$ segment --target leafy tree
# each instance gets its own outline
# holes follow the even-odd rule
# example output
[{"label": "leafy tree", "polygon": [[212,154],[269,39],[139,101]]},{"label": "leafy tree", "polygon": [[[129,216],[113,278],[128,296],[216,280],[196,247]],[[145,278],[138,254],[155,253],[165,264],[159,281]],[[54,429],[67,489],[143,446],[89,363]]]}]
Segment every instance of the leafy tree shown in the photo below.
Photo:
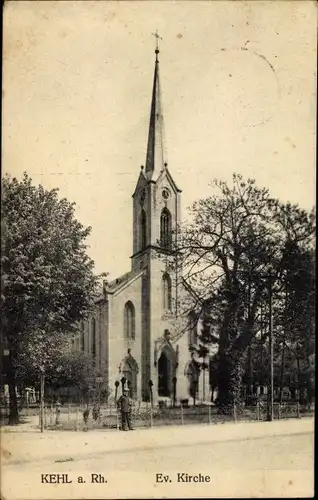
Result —
[{"label": "leafy tree", "polygon": [[32,358],[32,364],[40,370],[48,369],[52,355],[61,339],[70,337],[74,333],[76,323],[87,316],[93,304],[96,290],[97,280],[93,273],[93,262],[86,254],[87,247],[85,241],[90,232],[90,228],[85,228],[75,219],[75,204],[58,198],[58,189],[47,191],[42,186],[34,187],[29,176],[25,173],[22,181],[7,176],[3,179],[2,192],[2,217],[6,230],[2,236],[2,274],[3,280],[2,331],[9,344],[9,367],[7,375],[10,399],[10,410],[9,423],[14,424],[18,422],[16,394],[16,373],[18,356],[26,350]]},{"label": "leafy tree", "polygon": [[242,380],[245,368],[247,350],[258,330],[257,324],[261,304],[268,301],[269,286],[274,295],[280,291],[284,274],[286,241],[290,241],[304,248],[309,245],[314,233],[314,215],[291,204],[283,204],[271,197],[268,190],[256,188],[254,180],[244,181],[242,177],[234,174],[231,188],[225,182],[216,181],[215,185],[220,194],[195,202],[191,208],[193,223],[186,223],[181,229],[177,251],[184,273],[184,277],[200,298],[201,306],[209,300],[209,312],[206,330],[218,330],[219,341],[218,356],[218,376],[219,402],[221,406],[226,407],[234,403],[241,404]]},{"label": "leafy tree", "polygon": [[[276,342],[276,349],[280,349],[281,357],[281,372],[280,389],[281,395],[284,382],[285,369],[294,374],[298,392],[302,386],[306,386],[309,398],[313,390],[309,375],[308,368],[310,364],[310,357],[315,351],[315,279],[314,252],[312,248],[305,248],[287,240],[284,255],[284,266],[283,287],[280,305],[277,309],[274,319]],[[287,350],[291,356],[291,363],[296,365],[296,369],[286,363],[288,354]]]},{"label": "leafy tree", "polygon": [[[45,375],[46,398],[48,394],[54,394],[59,388],[69,388],[76,389],[76,396],[87,399],[91,390],[96,390],[96,379],[100,374],[95,362],[94,357],[90,354],[82,351],[72,350],[70,342],[65,343],[65,339],[60,339],[54,350],[51,348],[49,362],[46,366]],[[17,383],[22,387],[30,386],[39,387],[39,372],[37,363],[31,363],[29,357],[30,353],[32,357],[33,347],[28,345],[29,348],[20,353],[17,359],[17,368],[16,373]],[[109,395],[109,388],[103,388],[103,394]]]},{"label": "leafy tree", "polygon": [[95,365],[95,361],[91,354],[83,352],[70,351],[62,352],[62,355],[56,359],[54,365],[46,375],[46,383],[47,387],[54,391],[59,388],[64,387],[76,388],[81,397],[87,399],[90,390],[96,388],[96,378],[99,374],[98,370]]}]

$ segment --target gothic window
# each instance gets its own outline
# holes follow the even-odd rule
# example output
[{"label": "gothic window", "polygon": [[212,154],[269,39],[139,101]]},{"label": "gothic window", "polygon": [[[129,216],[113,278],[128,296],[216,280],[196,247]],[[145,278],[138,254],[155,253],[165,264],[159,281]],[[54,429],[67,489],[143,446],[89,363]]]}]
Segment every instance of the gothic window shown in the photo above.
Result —
[{"label": "gothic window", "polygon": [[94,317],[92,320],[92,350],[91,350],[93,357],[96,357],[96,321]]},{"label": "gothic window", "polygon": [[160,240],[161,246],[167,248],[171,248],[172,237],[171,232],[171,215],[168,209],[164,208],[161,213],[160,222]]},{"label": "gothic window", "polygon": [[166,273],[165,272],[162,278],[162,289],[163,309],[165,311],[170,311],[172,308],[172,295],[171,291],[172,287],[170,275]]},{"label": "gothic window", "polygon": [[133,304],[130,300],[125,304],[124,311],[124,332],[125,338],[131,339],[135,339],[135,309]]},{"label": "gothic window", "polygon": [[143,250],[146,248],[147,242],[147,222],[146,213],[144,209],[142,209],[141,214],[141,225],[140,223],[141,231],[141,250]]}]

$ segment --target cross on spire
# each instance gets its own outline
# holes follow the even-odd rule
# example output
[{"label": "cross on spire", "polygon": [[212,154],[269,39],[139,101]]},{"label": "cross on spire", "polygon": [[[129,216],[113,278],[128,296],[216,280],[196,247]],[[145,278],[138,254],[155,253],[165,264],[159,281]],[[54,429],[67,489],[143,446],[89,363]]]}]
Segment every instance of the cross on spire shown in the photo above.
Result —
[{"label": "cross on spire", "polygon": [[162,37],[158,34],[158,30],[156,30],[156,32],[151,34],[156,38],[156,51],[155,49],[156,57],[156,61],[158,60],[159,48],[159,39],[162,40]]}]

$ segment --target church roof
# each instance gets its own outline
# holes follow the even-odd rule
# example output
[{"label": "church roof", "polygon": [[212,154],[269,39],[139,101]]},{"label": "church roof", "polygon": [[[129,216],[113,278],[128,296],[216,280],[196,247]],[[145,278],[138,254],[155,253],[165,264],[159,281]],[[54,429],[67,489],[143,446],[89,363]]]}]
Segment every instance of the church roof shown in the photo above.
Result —
[{"label": "church roof", "polygon": [[156,180],[163,169],[165,164],[164,137],[164,126],[160,85],[159,70],[159,62],[158,57],[159,51],[158,46],[155,51],[156,55],[154,75],[152,96],[151,105],[150,120],[148,138],[147,152],[145,170],[145,174],[148,180]]},{"label": "church roof", "polygon": [[142,271],[138,270],[139,271],[133,270],[124,274],[113,280],[106,285],[105,290],[108,293],[114,293],[118,290],[123,286],[127,284],[133,279],[138,276],[142,274]]}]

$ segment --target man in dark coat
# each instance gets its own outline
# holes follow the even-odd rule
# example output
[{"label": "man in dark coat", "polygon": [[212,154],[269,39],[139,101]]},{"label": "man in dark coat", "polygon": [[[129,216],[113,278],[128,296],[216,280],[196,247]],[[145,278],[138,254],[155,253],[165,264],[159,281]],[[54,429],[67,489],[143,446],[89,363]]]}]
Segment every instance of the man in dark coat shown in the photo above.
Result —
[{"label": "man in dark coat", "polygon": [[131,425],[131,400],[129,396],[129,392],[128,390],[124,390],[122,395],[117,401],[117,407],[121,414],[121,424],[122,422],[121,430],[125,431],[130,430],[134,430]]}]

